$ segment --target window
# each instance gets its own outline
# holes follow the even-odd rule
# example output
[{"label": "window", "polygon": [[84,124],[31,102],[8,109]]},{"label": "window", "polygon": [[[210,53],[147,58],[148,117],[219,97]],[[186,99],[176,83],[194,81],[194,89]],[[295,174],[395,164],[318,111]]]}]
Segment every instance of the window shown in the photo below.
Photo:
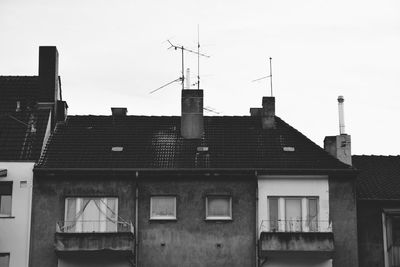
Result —
[{"label": "window", "polygon": [[10,254],[8,253],[0,253],[0,267],[9,267],[9,260]]},{"label": "window", "polygon": [[2,217],[6,217],[11,216],[12,198],[12,182],[0,182],[0,216]]},{"label": "window", "polygon": [[299,232],[303,231],[310,232],[314,232],[318,231],[318,197],[268,197],[269,213],[269,229],[273,232],[277,231],[294,232]]},{"label": "window", "polygon": [[65,232],[116,232],[118,224],[118,199],[114,197],[103,198],[95,197],[85,197],[81,198],[66,198],[65,205],[65,221],[61,228]]},{"label": "window", "polygon": [[392,211],[385,214],[385,226],[384,224],[386,234],[385,241],[386,239],[385,250],[385,258],[386,266],[394,267],[400,266],[400,211]]},{"label": "window", "polygon": [[232,218],[232,200],[230,196],[207,196],[206,199],[206,219],[209,220],[231,220]]},{"label": "window", "polygon": [[150,200],[150,219],[157,220],[175,220],[176,218],[176,197],[174,196],[153,196]]}]

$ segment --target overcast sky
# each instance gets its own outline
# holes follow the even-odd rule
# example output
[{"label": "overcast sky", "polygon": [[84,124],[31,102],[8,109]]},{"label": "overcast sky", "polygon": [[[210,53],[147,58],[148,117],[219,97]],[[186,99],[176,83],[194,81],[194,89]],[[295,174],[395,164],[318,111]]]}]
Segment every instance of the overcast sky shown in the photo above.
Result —
[{"label": "overcast sky", "polygon": [[[202,87],[205,97],[205,104],[225,115],[249,115],[249,107],[259,107],[263,96],[269,95],[268,81],[250,82],[269,73],[268,58],[273,57],[273,84],[277,115],[322,147],[325,135],[335,135],[339,133],[337,103],[337,95],[344,95],[346,132],[352,136],[352,153],[356,154],[399,155],[400,148],[400,0],[337,0],[333,1],[263,0],[259,1],[209,0],[196,1],[184,0],[153,1],[55,0],[0,0],[0,75],[38,75],[38,45],[56,45],[60,54],[59,70],[62,80],[63,99],[69,103],[69,114],[111,114],[110,107],[127,107],[129,115],[180,115],[180,84],[176,83],[150,95],[150,91],[180,77],[180,52],[168,48],[167,39],[191,49],[196,49],[197,25],[200,25],[200,40],[202,52],[211,56],[200,61]],[[197,56],[185,54],[185,68],[191,68],[194,84],[197,68]]]}]

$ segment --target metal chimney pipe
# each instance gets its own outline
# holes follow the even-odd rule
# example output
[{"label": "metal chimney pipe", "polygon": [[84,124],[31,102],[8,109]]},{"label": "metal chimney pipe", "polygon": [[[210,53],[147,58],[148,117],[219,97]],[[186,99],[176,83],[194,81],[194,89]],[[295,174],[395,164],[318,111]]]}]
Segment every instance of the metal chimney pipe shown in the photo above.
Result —
[{"label": "metal chimney pipe", "polygon": [[186,73],[186,89],[190,89],[191,84],[190,83],[190,68],[187,68]]},{"label": "metal chimney pipe", "polygon": [[338,101],[339,119],[339,128],[340,134],[345,134],[345,130],[344,115],[344,100],[343,96],[338,96]]}]

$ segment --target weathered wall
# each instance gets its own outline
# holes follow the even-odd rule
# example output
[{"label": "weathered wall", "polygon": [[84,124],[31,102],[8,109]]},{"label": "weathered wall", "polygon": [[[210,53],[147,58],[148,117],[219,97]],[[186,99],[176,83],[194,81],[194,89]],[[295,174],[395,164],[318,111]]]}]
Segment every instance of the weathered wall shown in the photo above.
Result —
[{"label": "weathered wall", "polygon": [[379,267],[384,266],[384,255],[383,232],[382,217],[383,209],[400,209],[400,201],[358,201],[357,211],[358,215],[358,236],[359,256],[360,266],[365,267]]},{"label": "weathered wall", "polygon": [[[10,253],[10,258],[9,267],[21,267],[28,266],[29,244],[30,217],[31,211],[31,201],[32,179],[33,173],[32,171],[34,163],[32,162],[0,162],[0,169],[8,169],[7,177],[2,177],[1,182],[11,181],[13,182],[12,197],[12,204],[11,217],[6,217],[0,218],[0,253]],[[21,182],[27,182],[22,184]]]},{"label": "weathered wall", "polygon": [[59,258],[57,267],[132,267],[132,265],[127,259],[119,257],[118,258],[114,258],[106,256],[100,256],[98,255],[94,257],[86,257],[64,258],[60,259]]},{"label": "weathered wall", "polygon": [[358,263],[357,228],[355,183],[355,179],[351,177],[331,176],[329,180],[330,217],[332,221],[332,226],[334,235],[335,253],[334,251],[333,266],[336,267],[355,267],[359,266]]},{"label": "weathered wall", "polygon": [[118,196],[118,215],[126,220],[134,223],[135,205],[135,189],[134,178],[127,176],[101,175],[86,175],[71,175],[44,177],[34,177],[33,195],[32,216],[30,267],[53,267],[57,266],[57,258],[54,249],[54,239],[57,221],[64,221],[65,203],[65,197],[104,196]]},{"label": "weathered wall", "polygon": [[[138,255],[139,265],[148,267],[159,266],[169,267],[180,266],[202,267],[207,266],[220,267],[224,266],[235,267],[248,267],[255,266],[255,209],[256,181],[255,177],[226,178],[208,177],[161,178],[139,177],[139,231],[138,235],[139,245]],[[232,198],[233,221],[205,221],[205,199],[208,194],[230,194]],[[174,194],[177,198],[177,221],[149,221],[150,211],[150,196],[157,194]]]}]

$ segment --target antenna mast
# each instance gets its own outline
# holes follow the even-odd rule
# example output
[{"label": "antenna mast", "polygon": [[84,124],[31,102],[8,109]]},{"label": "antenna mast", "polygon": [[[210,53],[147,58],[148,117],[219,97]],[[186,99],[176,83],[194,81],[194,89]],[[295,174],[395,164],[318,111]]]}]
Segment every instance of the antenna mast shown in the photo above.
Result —
[{"label": "antenna mast", "polygon": [[[181,76],[182,84],[182,90],[184,90],[184,79],[185,81],[184,72],[184,51],[196,54],[198,55],[198,84],[199,82],[199,57],[201,56],[209,58],[210,56],[203,54],[199,52],[199,48],[200,46],[198,41],[198,50],[197,52],[190,49],[188,49],[183,46],[177,46],[171,43],[171,41],[167,40],[171,46],[167,49],[174,48],[175,50],[179,49],[181,50],[182,64],[181,69],[182,67],[182,78]],[[199,84],[198,87],[199,89]]]},{"label": "antenna mast", "polygon": [[[270,75],[259,78],[252,81],[253,82],[259,81],[267,78],[270,78],[270,93],[272,98],[273,94],[272,79],[272,59],[270,56],[269,61]],[[267,82],[267,86],[268,88],[268,84]]]},{"label": "antenna mast", "polygon": [[198,61],[198,73],[197,77],[198,81],[197,80],[198,90],[200,89],[200,62],[199,64],[200,60],[200,48],[199,33],[199,24],[197,29],[198,37],[198,41],[197,45],[198,51],[197,49]]},{"label": "antenna mast", "polygon": [[270,70],[270,76],[269,74],[270,78],[270,83],[271,97],[273,96],[273,92],[272,81],[272,57],[269,58]]}]

